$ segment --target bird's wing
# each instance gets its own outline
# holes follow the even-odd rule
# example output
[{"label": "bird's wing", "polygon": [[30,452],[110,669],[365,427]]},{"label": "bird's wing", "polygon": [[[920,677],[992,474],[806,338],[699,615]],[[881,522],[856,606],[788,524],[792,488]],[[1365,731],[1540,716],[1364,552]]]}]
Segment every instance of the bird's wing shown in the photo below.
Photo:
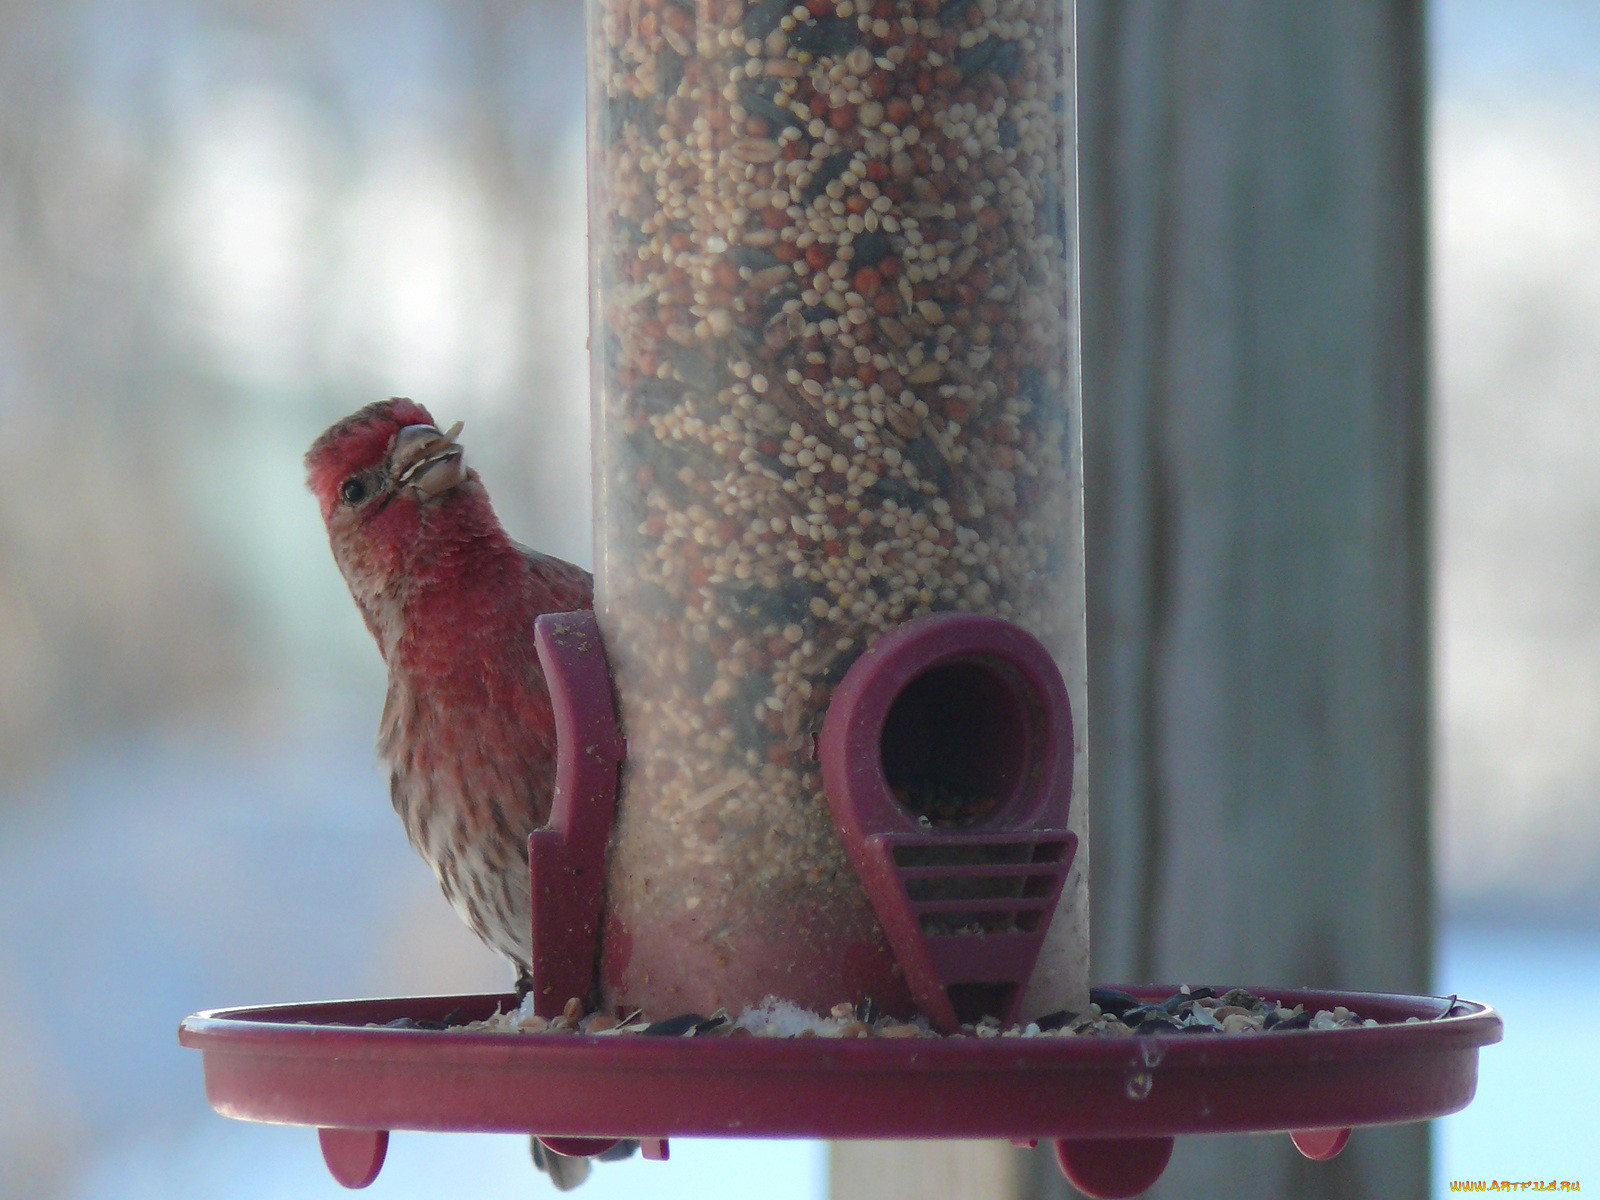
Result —
[{"label": "bird's wing", "polygon": [[547,596],[545,611],[554,612],[586,610],[593,608],[593,577],[589,572],[576,565],[531,549],[518,543],[518,548],[528,562],[534,581]]}]

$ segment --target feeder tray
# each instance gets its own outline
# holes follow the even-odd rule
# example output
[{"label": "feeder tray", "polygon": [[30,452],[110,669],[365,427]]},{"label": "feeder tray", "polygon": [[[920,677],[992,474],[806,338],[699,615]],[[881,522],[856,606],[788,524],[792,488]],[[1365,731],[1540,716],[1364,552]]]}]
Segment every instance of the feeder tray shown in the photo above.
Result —
[{"label": "feeder tray", "polygon": [[[380,1172],[390,1130],[533,1133],[559,1153],[600,1155],[623,1138],[640,1139],[646,1158],[667,1158],[669,1137],[1051,1140],[1068,1179],[1091,1197],[1134,1197],[1160,1178],[1178,1134],[1286,1131],[1309,1159],[1333,1158],[1356,1126],[1427,1120],[1465,1107],[1475,1091],[1478,1047],[1500,1040],[1501,1019],[1485,1005],[1427,997],[1251,987],[1252,992],[1313,1011],[1345,1005],[1377,1026],[1257,1034],[809,1039],[507,1033],[385,1027],[398,1020],[462,1025],[517,1007],[514,994],[356,1000],[205,1011],[181,1022],[180,1044],[202,1051],[207,1098],[219,1113],[237,1119],[318,1127],[324,1160],[340,1184],[363,1188]],[[1066,828],[1073,736],[1064,685],[1044,649],[1020,629],[993,618],[940,614],[886,635],[841,681],[818,744],[830,806],[919,1007],[935,1028],[951,1033],[979,1007],[1013,1019],[1077,844]],[[555,708],[559,751],[550,824],[529,840],[535,945],[533,1008],[547,1018],[596,989],[605,864],[622,744],[603,647],[592,613],[540,617],[535,638]],[[941,751],[920,712],[974,701],[994,736],[942,740],[980,748],[942,763],[970,790],[993,800],[980,815],[940,830],[892,796],[896,757],[918,762]],[[979,917],[979,933],[947,934],[937,922],[951,913]],[[1161,1002],[1175,987],[1127,987],[1142,1002]]]},{"label": "feeder tray", "polygon": [[[377,1175],[389,1130],[534,1133],[546,1138],[600,1139],[588,1146],[557,1142],[557,1149],[604,1150],[616,1138],[639,1138],[659,1158],[669,1137],[877,1139],[976,1138],[1053,1141],[1069,1178],[1090,1196],[1135,1196],[1157,1179],[1179,1134],[1288,1131],[1308,1158],[1332,1158],[1354,1127],[1431,1119],[1464,1108],[1475,1091],[1478,1047],[1500,1040],[1501,1019],[1483,1005],[1424,997],[1252,987],[1253,992],[1313,1010],[1342,1005],[1379,1021],[1379,1026],[1242,1035],[1073,1036],[915,1039],[669,1038],[621,1035],[485,1033],[375,1028],[395,1019],[478,1021],[516,1004],[511,994],[380,999],[219,1010],[188,1017],[180,1027],[181,1044],[203,1051],[207,1100],[223,1115],[239,1119],[320,1127],[328,1165],[346,1186],[361,1186]],[[1160,1002],[1172,987],[1131,987],[1141,1001]]]}]

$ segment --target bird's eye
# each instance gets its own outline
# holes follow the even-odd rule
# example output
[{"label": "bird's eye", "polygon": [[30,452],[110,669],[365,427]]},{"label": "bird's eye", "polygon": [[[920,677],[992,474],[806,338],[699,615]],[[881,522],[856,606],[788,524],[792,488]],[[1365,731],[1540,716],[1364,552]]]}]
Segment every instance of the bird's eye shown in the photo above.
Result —
[{"label": "bird's eye", "polygon": [[343,482],[340,488],[340,497],[343,502],[350,505],[359,504],[367,495],[367,484],[358,477],[352,477]]}]

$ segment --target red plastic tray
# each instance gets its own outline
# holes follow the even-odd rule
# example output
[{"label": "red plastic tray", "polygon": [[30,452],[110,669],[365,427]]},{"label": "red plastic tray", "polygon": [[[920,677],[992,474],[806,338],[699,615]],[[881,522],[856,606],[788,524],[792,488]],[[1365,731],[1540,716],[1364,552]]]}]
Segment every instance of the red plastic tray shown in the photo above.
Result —
[{"label": "red plastic tray", "polygon": [[[1428,997],[1252,987],[1252,992],[1313,1011],[1343,1005],[1379,1026],[1246,1035],[900,1039],[657,1038],[632,1035],[509,1034],[368,1028],[398,1018],[476,1020],[515,1004],[511,995],[379,999],[216,1010],[184,1019],[179,1041],[203,1053],[207,1099],[225,1117],[364,1132],[352,1137],[324,1133],[324,1148],[337,1177],[356,1187],[376,1176],[388,1130],[516,1132],[562,1137],[664,1139],[671,1136],[792,1138],[994,1138],[1055,1140],[1069,1176],[1092,1195],[1133,1196],[1160,1175],[1176,1134],[1288,1130],[1309,1157],[1332,1157],[1351,1127],[1431,1119],[1463,1108],[1476,1090],[1477,1048],[1500,1040],[1501,1019],[1486,1005]],[[1172,995],[1173,986],[1124,989],[1149,1002]],[[336,1150],[358,1160],[342,1175]]]}]

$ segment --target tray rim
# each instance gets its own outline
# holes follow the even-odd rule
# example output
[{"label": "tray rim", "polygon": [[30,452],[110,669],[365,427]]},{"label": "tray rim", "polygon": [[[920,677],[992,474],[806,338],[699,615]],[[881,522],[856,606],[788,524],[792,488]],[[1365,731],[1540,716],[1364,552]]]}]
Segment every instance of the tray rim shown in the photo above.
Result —
[{"label": "tray rim", "polygon": [[[333,1128],[529,1132],[582,1136],[911,1137],[1113,1137],[1345,1127],[1428,1119],[1464,1108],[1476,1088],[1477,1048],[1501,1040],[1502,1020],[1489,1005],[1456,999],[1447,1014],[1405,1025],[1403,1015],[1439,1014],[1448,997],[1251,986],[1252,993],[1315,1009],[1343,1004],[1364,1016],[1400,1013],[1399,1024],[1254,1035],[1168,1034],[1125,1037],[767,1038],[650,1038],[634,1035],[487,1033],[299,1023],[306,1014],[388,1017],[400,1007],[415,1015],[514,1002],[510,994],[453,995],[284,1004],[205,1010],[182,1021],[178,1040],[204,1055],[208,1098],[219,1112],[240,1119]],[[1122,988],[1143,1000],[1170,996],[1177,988],[1147,985]],[[334,1087],[356,1096],[346,1104],[329,1095]]]}]

